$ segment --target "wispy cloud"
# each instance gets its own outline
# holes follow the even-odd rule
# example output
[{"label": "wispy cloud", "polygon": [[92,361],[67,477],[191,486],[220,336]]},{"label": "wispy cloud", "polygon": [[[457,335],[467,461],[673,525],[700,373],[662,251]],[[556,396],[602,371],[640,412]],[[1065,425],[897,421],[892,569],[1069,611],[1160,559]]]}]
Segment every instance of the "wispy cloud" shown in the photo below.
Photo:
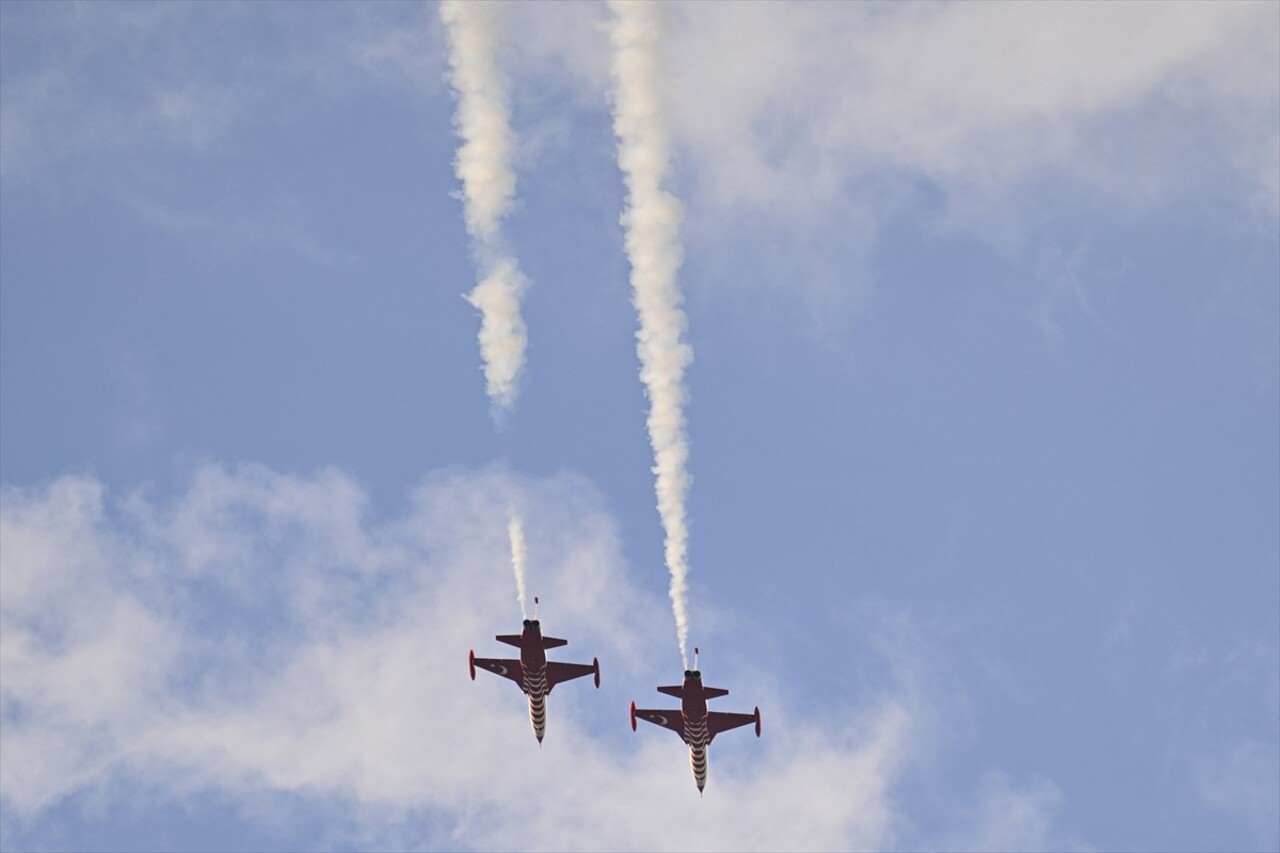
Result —
[{"label": "wispy cloud", "polygon": [[3,120],[0,124],[0,175],[12,186],[32,186],[58,195],[87,182],[92,191],[119,192],[167,153],[197,155],[228,144],[243,127],[311,101],[377,89],[428,95],[441,92],[442,55],[424,48],[433,35],[426,9],[382,4],[333,4],[303,15],[286,6],[102,4],[8,7],[4,31]]},{"label": "wispy cloud", "polygon": [[1280,758],[1276,741],[1243,740],[1236,743],[1219,755],[1201,762],[1197,770],[1197,789],[1204,801],[1214,809],[1245,818],[1255,830],[1260,848],[1275,844],[1280,835]]},{"label": "wispy cloud", "polygon": [[[905,828],[892,792],[917,750],[922,694],[907,677],[865,702],[814,721],[791,697],[739,678],[765,709],[766,737],[716,740],[706,800],[697,799],[679,743],[625,732],[625,702],[660,677],[651,651],[661,640],[661,604],[631,584],[613,524],[591,486],[572,476],[530,482],[493,471],[430,478],[399,518],[372,521],[361,488],[334,470],[295,478],[257,467],[204,466],[181,496],[160,504],[136,494],[113,498],[93,477],[69,476],[36,488],[5,488],[0,521],[3,680],[0,788],[10,838],[77,791],[144,785],[179,803],[211,789],[239,804],[250,821],[259,797],[283,794],[318,803],[357,827],[361,843],[419,847],[431,841],[473,849],[852,849],[890,846]],[[531,544],[543,558],[544,623],[603,665],[603,690],[561,688],[550,698],[548,740],[540,751],[527,731],[521,696],[499,680],[466,680],[465,651],[510,628],[503,618],[510,596],[507,513],[514,495],[522,495]],[[380,834],[388,823],[402,828],[393,841]]]},{"label": "wispy cloud", "polygon": [[993,772],[987,774],[979,783],[972,803],[962,809],[963,816],[957,829],[920,845],[927,849],[952,850],[996,851],[1063,850],[1087,851],[1092,848],[1081,841],[1061,838],[1056,826],[1057,814],[1064,805],[1064,798],[1060,790],[1045,778],[1036,778],[1024,787],[1017,786],[1003,773]]},{"label": "wispy cloud", "polygon": [[288,198],[263,199],[261,209],[229,212],[224,209],[202,212],[183,209],[144,195],[129,194],[122,198],[123,205],[148,225],[180,237],[209,239],[224,247],[241,251],[280,247],[318,266],[331,266],[344,257],[315,237],[307,224],[307,210]]},{"label": "wispy cloud", "polygon": [[[906,213],[924,227],[964,231],[1006,248],[1055,223],[1068,194],[1102,203],[1116,216],[1139,215],[1198,196],[1246,206],[1270,228],[1280,209],[1280,51],[1274,39],[1280,11],[1271,3],[1075,4],[868,6],[668,3],[670,73],[663,77],[679,189],[690,210],[685,232],[702,247],[752,238],[751,263],[770,274],[743,276],[724,269],[725,288],[749,285],[777,296],[762,311],[782,306],[819,318],[866,292],[872,267],[849,269],[848,252],[869,254],[883,226]],[[132,189],[170,153],[192,156],[234,144],[244,129],[329,97],[375,91],[423,102],[445,96],[446,46],[433,8],[396,4],[331,4],[303,16],[287,5],[30,4],[6,8],[0,108],[0,173],[10,189],[32,185],[63,194]],[[508,74],[605,112],[610,74],[603,5],[539,3],[509,6]],[[532,110],[524,116],[530,138],[564,116]],[[824,246],[842,246],[839,270]]]},{"label": "wispy cloud", "polygon": [[[858,188],[855,181],[871,172],[917,176],[935,182],[963,205],[982,205],[981,197],[999,198],[1047,168],[1091,184],[1103,193],[1144,204],[1202,172],[1205,149],[1178,150],[1179,141],[1210,131],[1210,156],[1229,160],[1238,151],[1253,151],[1247,183],[1279,167],[1269,146],[1276,130],[1279,56],[1274,37],[1278,16],[1274,6],[1205,4],[1092,6],[949,4],[898,8],[809,6],[797,11],[778,4],[754,4],[729,11],[713,5],[685,4],[671,47],[682,85],[674,86],[675,132],[693,161],[692,180],[721,203],[798,212]],[[1171,119],[1180,132],[1164,140],[1141,131],[1148,122],[1167,130]],[[1247,119],[1223,125],[1216,139],[1204,113]],[[1168,168],[1172,156],[1191,172]]]},{"label": "wispy cloud", "polygon": [[[976,238],[1013,255],[1059,239],[1064,216],[1123,222],[1195,200],[1211,199],[1248,211],[1243,227],[1272,229],[1280,207],[1280,53],[1275,38],[1280,16],[1275,4],[948,4],[671,3],[662,4],[669,20],[661,91],[668,101],[677,190],[688,207],[683,230],[700,268],[690,282],[699,289],[723,288],[719,305],[760,305],[761,314],[806,318],[820,328],[858,308],[876,280],[873,256],[885,229],[909,221],[917,230]],[[524,65],[595,96],[609,84],[599,44],[584,36],[590,14],[583,3],[548,7],[536,21],[513,17],[513,26],[539,38],[517,39]],[[743,300],[742,287],[770,299]]]},{"label": "wispy cloud", "polygon": [[[844,7],[827,4],[708,4],[664,3],[671,23],[665,48],[671,70],[662,83],[671,108],[670,130],[695,204],[738,214],[726,220],[737,228],[746,214],[773,222],[800,219],[807,225],[846,202],[885,204],[900,195],[903,185],[924,179],[946,194],[956,217],[985,213],[1052,172],[1121,204],[1143,207],[1169,199],[1190,185],[1236,175],[1219,189],[1250,197],[1280,180],[1280,164],[1273,143],[1279,131],[1280,49],[1274,38],[1280,13],[1274,5],[1221,3],[1053,5],[946,4]],[[567,80],[598,92],[608,83],[599,45],[581,37],[583,10],[573,4],[558,10],[565,26],[519,22],[542,37],[521,50],[526,62],[539,68],[563,68]]]}]

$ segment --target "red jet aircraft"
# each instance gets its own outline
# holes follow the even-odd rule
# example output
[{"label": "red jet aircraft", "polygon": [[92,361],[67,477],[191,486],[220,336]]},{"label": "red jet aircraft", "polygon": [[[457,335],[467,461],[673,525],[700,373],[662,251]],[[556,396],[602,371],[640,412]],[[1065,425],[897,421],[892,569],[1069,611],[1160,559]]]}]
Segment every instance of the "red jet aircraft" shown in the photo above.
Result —
[{"label": "red jet aircraft", "polygon": [[469,656],[470,677],[475,680],[477,666],[514,681],[528,697],[530,718],[534,733],[540,745],[545,735],[546,713],[545,698],[557,684],[594,673],[595,687],[600,687],[600,672],[598,659],[593,659],[592,665],[552,662],[547,661],[545,650],[566,645],[566,640],[541,635],[539,619],[524,619],[522,633],[518,635],[496,635],[497,640],[521,649],[520,660],[476,658],[472,649]]},{"label": "red jet aircraft", "polygon": [[718,733],[754,723],[756,736],[761,734],[761,712],[757,706],[753,714],[708,712],[706,700],[729,694],[727,690],[704,686],[697,665],[697,649],[695,649],[695,670],[685,670],[683,686],[658,686],[657,691],[682,699],[681,710],[660,710],[638,709],[634,701],[630,705],[631,728],[636,731],[638,718],[674,731],[689,745],[692,770],[700,795],[706,785],[707,765],[707,747]]}]

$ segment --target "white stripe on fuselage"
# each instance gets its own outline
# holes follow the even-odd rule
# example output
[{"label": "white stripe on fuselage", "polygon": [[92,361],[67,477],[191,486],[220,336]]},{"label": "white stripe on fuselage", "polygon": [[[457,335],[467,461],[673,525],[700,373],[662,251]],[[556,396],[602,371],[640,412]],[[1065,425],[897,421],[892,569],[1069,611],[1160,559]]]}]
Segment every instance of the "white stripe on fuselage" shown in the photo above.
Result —
[{"label": "white stripe on fuselage", "polygon": [[537,740],[541,741],[545,734],[546,713],[545,698],[548,691],[545,669],[535,672],[525,669],[523,675],[521,687],[529,697],[529,709],[531,724]]},{"label": "white stripe on fuselage", "polygon": [[690,753],[691,765],[697,786],[700,791],[705,787],[707,772],[707,749],[709,738],[706,717],[696,722],[691,721],[686,718],[684,725],[685,738],[690,747]]}]

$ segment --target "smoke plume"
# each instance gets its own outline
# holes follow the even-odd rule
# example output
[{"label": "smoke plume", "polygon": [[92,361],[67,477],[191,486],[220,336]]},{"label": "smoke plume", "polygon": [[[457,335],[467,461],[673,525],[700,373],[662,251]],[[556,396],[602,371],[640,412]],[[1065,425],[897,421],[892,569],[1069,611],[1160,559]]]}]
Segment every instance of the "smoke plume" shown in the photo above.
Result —
[{"label": "smoke plume", "polygon": [[520,313],[520,300],[527,283],[512,258],[500,258],[489,266],[488,273],[465,298],[481,312],[481,327],[478,338],[483,359],[487,393],[499,411],[507,411],[513,406],[517,393],[517,381],[522,368],[527,339],[526,328]]},{"label": "smoke plume", "polygon": [[671,576],[670,591],[681,655],[687,670],[687,537],[685,500],[690,481],[686,467],[688,450],[683,411],[686,395],[683,385],[683,372],[692,359],[692,350],[682,339],[686,324],[675,274],[682,258],[677,234],[682,211],[679,201],[662,186],[668,174],[670,157],[659,83],[657,42],[664,22],[659,4],[610,1],[614,17],[610,32],[613,45],[614,129],[619,141],[618,160],[627,188],[627,205],[622,217],[626,248],[632,268],[631,283],[640,326],[637,336],[642,378],[650,404],[648,429],[655,458],[657,504],[665,532],[665,558]]},{"label": "smoke plume", "polygon": [[527,284],[515,261],[502,251],[501,221],[510,210],[515,194],[515,176],[512,165],[515,146],[504,79],[497,66],[496,57],[500,31],[496,3],[444,0],[439,7],[440,18],[445,26],[449,45],[449,79],[457,95],[455,123],[461,142],[455,160],[455,172],[461,183],[466,227],[471,239],[481,281],[465,298],[482,313],[479,340],[488,393],[497,413],[508,411],[514,405],[527,342],[526,328],[520,314],[520,299]]},{"label": "smoke plume", "polygon": [[512,561],[516,582],[518,599],[520,606],[522,617],[527,619],[525,570],[527,555],[521,516],[512,510],[509,516],[508,530],[511,548]]}]

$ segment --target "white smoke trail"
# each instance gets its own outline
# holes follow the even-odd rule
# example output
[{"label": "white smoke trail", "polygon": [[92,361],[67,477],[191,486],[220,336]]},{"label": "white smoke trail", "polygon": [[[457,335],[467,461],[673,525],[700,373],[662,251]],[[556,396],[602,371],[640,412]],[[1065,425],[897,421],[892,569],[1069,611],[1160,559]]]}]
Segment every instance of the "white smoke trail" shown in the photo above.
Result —
[{"label": "white smoke trail", "polygon": [[487,393],[500,411],[507,411],[513,406],[517,393],[517,380],[522,369],[527,339],[526,327],[520,313],[520,298],[526,286],[526,280],[511,258],[500,258],[491,265],[487,275],[465,298],[481,312],[482,320],[478,339],[484,364]]},{"label": "white smoke trail", "polygon": [[510,511],[508,529],[511,548],[513,569],[515,575],[517,590],[517,595],[523,618],[527,618],[525,571],[527,556],[527,551],[525,543],[521,516],[513,511]]},{"label": "white smoke trail", "polygon": [[660,4],[609,0],[614,17],[610,33],[613,45],[614,129],[619,140],[618,159],[627,186],[627,208],[622,217],[627,252],[632,266],[633,299],[639,316],[638,349],[643,380],[650,403],[648,429],[654,453],[658,510],[665,530],[665,558],[671,576],[670,591],[681,656],[687,669],[688,624],[687,601],[687,530],[685,500],[690,481],[686,466],[688,450],[683,411],[686,395],[683,385],[683,372],[692,359],[692,349],[681,340],[686,326],[675,274],[682,258],[677,234],[681,216],[680,202],[662,187],[669,170],[669,149],[659,86],[657,43],[663,23]]},{"label": "white smoke trail", "polygon": [[507,411],[514,405],[527,342],[526,328],[520,315],[520,299],[527,284],[514,259],[501,253],[501,221],[510,210],[515,194],[515,174],[511,166],[516,142],[511,128],[505,83],[496,61],[500,30],[496,3],[471,1],[443,0],[438,11],[446,30],[449,44],[450,81],[458,96],[455,125],[462,141],[455,160],[455,172],[463,187],[464,217],[482,279],[466,299],[482,313],[479,341],[486,379],[486,389],[497,411]]}]

